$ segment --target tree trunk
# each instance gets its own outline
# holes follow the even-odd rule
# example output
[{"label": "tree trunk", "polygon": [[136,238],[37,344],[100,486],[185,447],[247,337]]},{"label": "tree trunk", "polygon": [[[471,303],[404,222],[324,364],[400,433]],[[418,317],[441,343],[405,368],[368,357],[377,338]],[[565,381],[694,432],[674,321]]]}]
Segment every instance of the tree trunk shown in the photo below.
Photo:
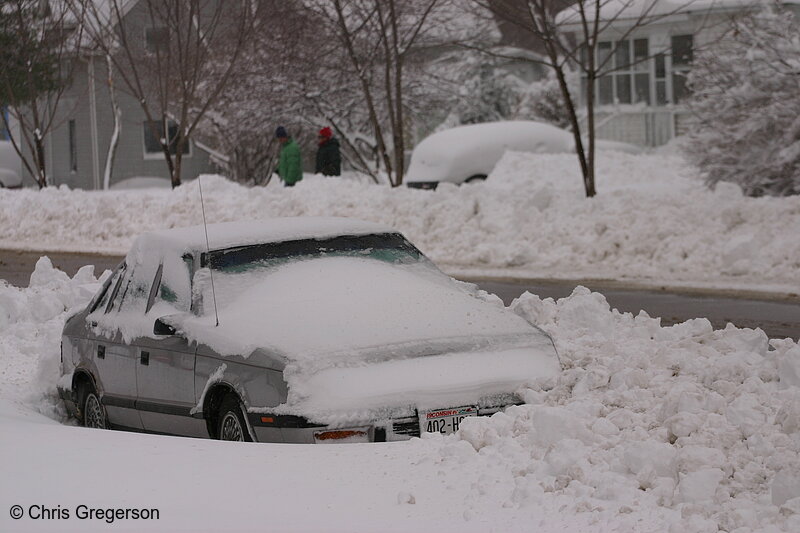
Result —
[{"label": "tree trunk", "polygon": [[46,167],[46,163],[43,138],[39,130],[34,131],[34,140],[36,156],[37,172],[37,183],[40,189],[44,188],[48,185],[47,180]]},{"label": "tree trunk", "polygon": [[111,176],[112,175],[116,152],[118,146],[121,124],[121,110],[116,99],[116,92],[113,80],[113,65],[110,55],[106,54],[106,59],[108,74],[108,82],[111,106],[114,117],[114,127],[108,150],[104,173],[103,184],[104,190],[108,190],[110,186]]}]

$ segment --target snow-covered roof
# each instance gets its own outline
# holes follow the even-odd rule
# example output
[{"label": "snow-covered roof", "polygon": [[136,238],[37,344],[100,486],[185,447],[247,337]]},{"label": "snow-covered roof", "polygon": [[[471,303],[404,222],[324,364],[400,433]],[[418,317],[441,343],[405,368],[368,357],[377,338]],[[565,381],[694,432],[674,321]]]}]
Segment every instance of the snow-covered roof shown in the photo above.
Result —
[{"label": "snow-covered roof", "polygon": [[[751,8],[765,3],[759,0],[606,0],[601,3],[599,15],[600,20],[609,21],[620,21],[641,19],[645,20],[677,14],[706,13],[717,11],[727,11]],[[580,22],[580,17],[577,4],[573,4],[559,13],[556,18],[557,24],[562,25],[576,24]],[[590,3],[585,9],[587,21],[594,21],[594,3]],[[800,4],[800,0],[784,0],[781,4]]]},{"label": "snow-covered roof", "polygon": [[[342,235],[362,235],[376,233],[397,232],[392,227],[354,219],[339,217],[284,217],[253,221],[241,221],[212,224],[207,225],[209,247],[213,250],[253,244],[305,239],[318,239]],[[203,225],[189,227],[168,229],[147,233],[139,236],[132,249],[153,247],[170,248],[181,252],[206,248],[206,233]]]}]

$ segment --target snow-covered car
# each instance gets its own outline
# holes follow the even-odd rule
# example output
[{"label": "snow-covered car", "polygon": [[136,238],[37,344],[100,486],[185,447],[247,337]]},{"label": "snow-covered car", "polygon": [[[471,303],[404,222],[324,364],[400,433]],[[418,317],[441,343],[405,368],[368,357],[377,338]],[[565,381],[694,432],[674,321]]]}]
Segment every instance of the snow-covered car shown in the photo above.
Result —
[{"label": "snow-covered car", "polygon": [[0,141],[0,188],[18,188],[22,186],[22,178],[19,169],[20,167],[19,158],[10,141]]},{"label": "snow-covered car", "polygon": [[549,387],[562,369],[551,337],[471,286],[446,276],[400,234],[388,227],[352,219],[302,217],[208,225],[206,234],[203,226],[154,232],[138,237],[127,256],[84,310],[67,320],[62,336],[62,374],[58,389],[68,408],[86,426],[249,441],[311,443],[401,440],[426,432],[453,433],[465,417],[491,414],[522,400],[517,394],[525,387]]},{"label": "snow-covered car", "polygon": [[[573,135],[569,132],[549,124],[532,121],[502,121],[461,126],[437,132],[423,139],[413,150],[405,181],[409,188],[435,189],[441,181],[458,184],[486,179],[506,151],[514,151],[536,153],[569,153],[575,151]],[[597,149],[640,153],[643,149],[627,143],[597,140]]]}]

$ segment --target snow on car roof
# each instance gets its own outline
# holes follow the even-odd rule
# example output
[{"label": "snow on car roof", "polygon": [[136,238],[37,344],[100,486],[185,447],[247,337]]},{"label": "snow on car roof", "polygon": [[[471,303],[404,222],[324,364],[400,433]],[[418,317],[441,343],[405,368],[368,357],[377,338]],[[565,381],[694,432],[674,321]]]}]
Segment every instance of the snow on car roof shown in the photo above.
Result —
[{"label": "snow on car roof", "polygon": [[[244,245],[307,239],[319,239],[342,235],[362,235],[374,233],[396,233],[396,230],[388,226],[360,220],[340,217],[284,217],[259,220],[220,223],[207,225],[209,250],[217,250]],[[206,233],[203,225],[169,229],[146,233],[137,238],[132,249],[167,248],[182,252],[201,249],[206,250]]]}]

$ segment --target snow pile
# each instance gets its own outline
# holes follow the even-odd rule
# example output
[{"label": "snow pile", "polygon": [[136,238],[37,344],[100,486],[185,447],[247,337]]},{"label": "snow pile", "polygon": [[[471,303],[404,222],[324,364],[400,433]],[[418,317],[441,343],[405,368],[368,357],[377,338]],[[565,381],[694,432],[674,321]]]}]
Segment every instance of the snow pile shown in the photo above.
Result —
[{"label": "snow pile", "polygon": [[13,287],[0,280],[0,374],[0,397],[32,404],[39,411],[54,417],[56,412],[64,413],[55,392],[55,386],[60,374],[59,367],[61,332],[69,310],[84,307],[101,285],[95,277],[92,266],[82,267],[71,280],[64,272],[54,269],[48,257],[41,257],[30,279],[30,286],[24,290]]},{"label": "snow pile", "polygon": [[[120,494],[107,470],[119,472],[143,506],[150,500],[169,513],[155,528],[214,529],[218,521],[232,518],[186,503],[200,500],[210,484],[224,482],[241,511],[226,527],[246,530],[263,517],[258,501],[270,500],[271,518],[285,530],[345,530],[331,525],[331,517],[341,518],[349,531],[372,531],[377,523],[392,524],[387,531],[415,529],[531,531],[589,530],[702,532],[709,531],[799,531],[800,522],[800,345],[792,340],[769,339],[759,330],[729,328],[715,331],[704,318],[665,328],[645,314],[634,316],[609,309],[604,297],[579,286],[570,297],[555,301],[524,294],[509,309],[552,333],[566,368],[557,386],[548,392],[526,391],[526,403],[489,418],[466,419],[459,435],[427,438],[394,445],[355,445],[340,447],[242,445],[111,432],[97,432],[41,423],[32,409],[56,418],[53,393],[57,377],[59,332],[71,306],[84,305],[98,282],[86,268],[71,280],[41,259],[27,290],[0,285],[0,451],[16,457],[8,468],[15,480],[13,502],[50,504],[94,502],[121,505],[108,495]],[[63,479],[91,480],[65,493],[63,483],[42,483],[31,471],[58,470]],[[304,481],[300,494],[286,480],[300,472]],[[152,485],[152,471],[171,483]],[[197,471],[199,460],[208,466]],[[93,468],[84,467],[91,456]]]},{"label": "snow pile", "polygon": [[800,527],[800,396],[796,372],[800,363],[800,346],[792,340],[769,340],[761,330],[729,328],[714,331],[705,318],[665,328],[644,313],[636,316],[610,309],[603,296],[578,286],[570,297],[556,301],[526,294],[511,305],[514,310],[552,334],[567,368],[557,388],[546,393],[529,393],[526,404],[486,419],[469,419],[463,423],[460,436],[475,447],[484,462],[501,466],[510,473],[506,482],[512,502],[530,506],[553,497],[563,501],[567,512],[592,512],[602,516],[635,513],[646,509],[672,517],[672,531],[761,531],[774,530],[797,531]]},{"label": "snow pile", "polygon": [[[389,188],[343,179],[312,177],[287,190],[274,183],[262,188],[246,188],[218,177],[202,177],[208,223],[282,216],[346,216],[384,224],[398,229],[434,261],[452,274],[536,277],[633,279],[674,285],[687,284],[795,292],[800,282],[800,240],[785,228],[800,227],[800,197],[776,198],[747,198],[733,185],[721,185],[714,191],[706,190],[695,169],[676,155],[633,155],[605,151],[598,154],[597,179],[598,197],[584,199],[575,155],[507,153],[486,182],[459,187],[444,184],[434,191]],[[94,192],[64,189],[0,191],[0,248],[105,252],[123,255],[137,235],[146,231],[202,224],[197,183],[189,183],[173,191],[163,190]]]}]

